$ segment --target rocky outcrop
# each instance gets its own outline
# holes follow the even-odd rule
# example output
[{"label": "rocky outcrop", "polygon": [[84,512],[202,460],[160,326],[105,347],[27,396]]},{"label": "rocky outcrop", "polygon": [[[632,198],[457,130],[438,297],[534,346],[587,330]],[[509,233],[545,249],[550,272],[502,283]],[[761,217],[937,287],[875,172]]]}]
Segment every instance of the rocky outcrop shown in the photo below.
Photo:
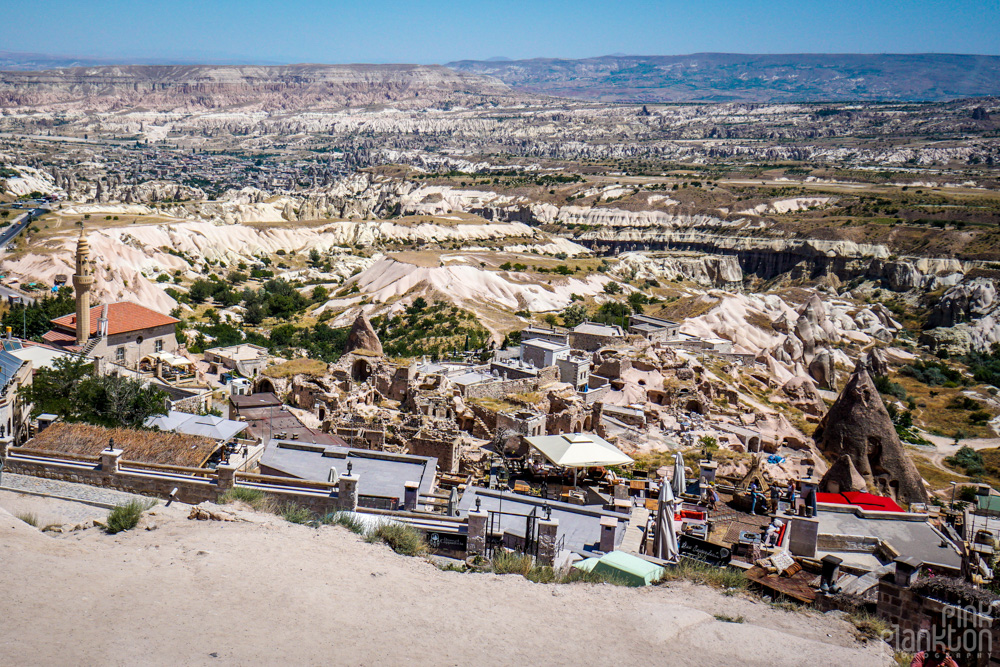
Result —
[{"label": "rocky outcrop", "polygon": [[809,375],[816,381],[819,388],[829,390],[836,390],[836,371],[834,355],[830,350],[825,348],[817,352],[810,364],[808,368]]},{"label": "rocky outcrop", "polygon": [[869,268],[868,277],[881,279],[884,285],[894,291],[906,291],[916,289],[935,289],[959,283],[967,270],[960,260],[947,258],[909,258],[904,260],[874,259]]},{"label": "rocky outcrop", "polygon": [[976,278],[969,282],[953,287],[945,292],[935,305],[927,321],[927,328],[951,327],[975,317],[984,315],[991,311],[997,304],[997,289],[993,281],[985,278]]},{"label": "rocky outcrop", "polygon": [[370,322],[362,312],[356,318],[348,335],[345,349],[345,353],[349,353],[357,350],[362,350],[374,353],[378,355],[383,355],[383,349],[380,341]]},{"label": "rocky outcrop", "polygon": [[858,471],[849,455],[843,453],[823,477],[820,483],[820,491],[826,493],[844,493],[854,491],[864,492],[868,490],[865,478]]},{"label": "rocky outcrop", "polygon": [[871,349],[865,356],[864,361],[866,369],[872,378],[876,378],[888,375],[889,369],[884,351],[880,348],[875,348]]},{"label": "rocky outcrop", "polygon": [[676,253],[668,256],[650,256],[644,253],[630,252],[618,256],[618,263],[612,270],[612,274],[621,278],[645,280],[672,280],[679,278],[710,287],[739,287],[744,276],[736,258],[732,256]]},{"label": "rocky outcrop", "polygon": [[880,494],[891,497],[901,504],[927,502],[927,495],[923,481],[903,447],[881,398],[864,364],[859,363],[837,400],[821,421],[813,435],[816,445],[825,455],[838,461],[844,455],[849,456],[858,473],[863,477],[868,488]]},{"label": "rocky outcrop", "polygon": [[826,406],[812,379],[800,376],[788,380],[782,387],[782,391],[788,399],[790,405],[799,409],[808,414],[820,416],[825,412]]},{"label": "rocky outcrop", "polygon": [[979,351],[987,350],[1000,341],[1000,297],[994,280],[980,277],[951,288],[944,293],[933,309],[926,324],[928,330],[921,334],[920,343],[926,345],[934,352],[945,351],[952,355],[962,355],[974,350]]},{"label": "rocky outcrop", "polygon": [[794,332],[802,343],[804,355],[811,356],[818,345],[839,342],[840,336],[834,324],[829,317],[823,301],[818,294],[813,294],[799,312],[800,316],[796,322]]}]

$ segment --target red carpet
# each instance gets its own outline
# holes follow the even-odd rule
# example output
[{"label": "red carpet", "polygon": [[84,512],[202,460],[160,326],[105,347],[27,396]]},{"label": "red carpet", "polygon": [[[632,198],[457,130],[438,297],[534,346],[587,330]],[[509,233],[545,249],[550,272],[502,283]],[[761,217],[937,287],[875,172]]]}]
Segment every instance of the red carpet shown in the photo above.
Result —
[{"label": "red carpet", "polygon": [[847,492],[838,494],[826,493],[817,493],[817,502],[835,504],[855,505],[867,510],[895,512],[902,512],[906,511],[890,498],[879,496],[864,492]]}]

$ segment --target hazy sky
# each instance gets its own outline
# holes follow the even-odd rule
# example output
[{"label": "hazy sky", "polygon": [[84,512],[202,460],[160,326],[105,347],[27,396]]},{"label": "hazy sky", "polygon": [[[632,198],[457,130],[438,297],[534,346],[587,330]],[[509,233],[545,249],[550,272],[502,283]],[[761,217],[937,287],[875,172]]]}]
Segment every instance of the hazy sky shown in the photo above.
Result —
[{"label": "hazy sky", "polygon": [[461,59],[556,57],[576,58],[616,53],[662,55],[704,52],[775,53],[818,52],[887,53],[940,52],[1000,55],[1000,0],[668,0],[642,2],[623,0],[437,1],[341,0],[180,0],[155,2],[139,0],[4,0],[0,33],[0,50],[113,57],[292,62],[396,62],[441,63]]}]

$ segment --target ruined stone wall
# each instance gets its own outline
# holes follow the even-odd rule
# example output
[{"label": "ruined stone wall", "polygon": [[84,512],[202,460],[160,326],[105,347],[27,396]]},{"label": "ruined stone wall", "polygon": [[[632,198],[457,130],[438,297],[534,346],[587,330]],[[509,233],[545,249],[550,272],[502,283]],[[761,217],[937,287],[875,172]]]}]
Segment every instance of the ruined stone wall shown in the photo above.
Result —
[{"label": "ruined stone wall", "polygon": [[482,398],[501,399],[513,394],[522,394],[537,391],[539,387],[554,383],[558,380],[558,368],[554,366],[538,370],[538,377],[509,380],[502,380],[471,386],[466,389],[464,395],[465,399]]},{"label": "ruined stone wall", "polygon": [[446,435],[439,438],[419,434],[407,442],[407,453],[419,456],[433,457],[437,458],[440,471],[447,473],[457,473],[460,458],[459,453],[459,441],[457,437]]}]

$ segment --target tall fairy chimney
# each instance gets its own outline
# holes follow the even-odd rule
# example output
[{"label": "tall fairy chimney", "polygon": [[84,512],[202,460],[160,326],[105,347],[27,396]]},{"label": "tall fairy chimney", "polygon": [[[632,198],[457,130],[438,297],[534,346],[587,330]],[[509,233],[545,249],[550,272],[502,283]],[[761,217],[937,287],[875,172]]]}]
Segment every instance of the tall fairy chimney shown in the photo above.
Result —
[{"label": "tall fairy chimney", "polygon": [[76,272],[72,279],[76,295],[76,344],[83,347],[89,339],[90,327],[90,289],[94,282],[94,278],[91,274],[89,258],[89,245],[82,230],[77,244],[76,263]]}]

